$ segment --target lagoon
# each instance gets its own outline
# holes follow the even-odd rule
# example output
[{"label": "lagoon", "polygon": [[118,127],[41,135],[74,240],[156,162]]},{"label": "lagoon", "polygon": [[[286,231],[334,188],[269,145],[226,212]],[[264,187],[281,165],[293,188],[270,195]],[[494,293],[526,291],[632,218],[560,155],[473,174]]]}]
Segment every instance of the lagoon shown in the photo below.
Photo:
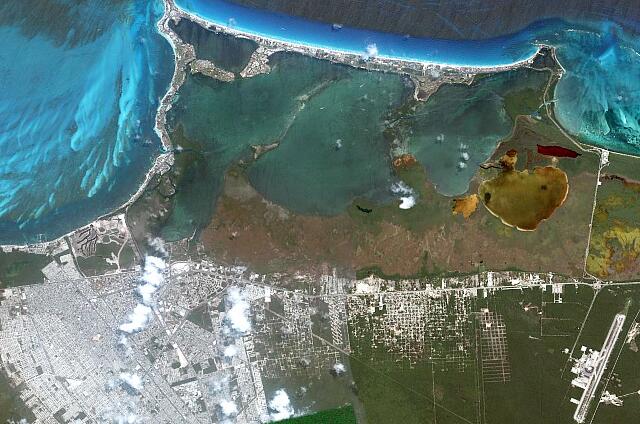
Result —
[{"label": "lagoon", "polygon": [[[164,10],[160,0],[58,1],[52,10],[45,3],[11,0],[0,5],[0,36],[6,41],[0,53],[0,155],[0,243],[23,243],[54,238],[123,204],[137,188],[161,146],[153,128],[158,101],[165,93],[174,67],[171,48],[154,26]],[[584,143],[636,155],[640,154],[640,39],[617,25],[607,22],[540,21],[512,35],[478,41],[429,39],[333,26],[232,4],[222,0],[176,0],[177,5],[212,22],[251,34],[307,45],[360,54],[393,57],[459,66],[501,66],[528,58],[543,44],[554,46],[565,73],[555,88],[553,112],[564,128]],[[266,103],[273,100],[285,109],[274,109],[272,118],[260,121],[261,103],[247,109],[246,127],[223,121],[197,123],[188,110],[180,112],[192,122],[183,129],[198,139],[206,127],[214,128],[224,146],[221,163],[229,163],[249,150],[249,144],[282,138],[281,151],[271,151],[249,169],[251,182],[268,198],[305,213],[335,213],[350,198],[360,195],[385,198],[390,181],[388,168],[373,174],[365,185],[351,178],[333,206],[323,201],[305,206],[302,188],[285,189],[288,176],[277,166],[282,161],[293,162],[300,147],[289,138],[308,138],[317,155],[319,168],[338,158],[333,166],[350,168],[370,160],[371,169],[381,169],[381,163],[357,154],[346,139],[357,139],[356,128],[321,127],[313,131],[292,125],[286,137],[280,132],[298,105],[296,98],[319,82],[337,78],[336,86],[316,98],[298,118],[301,123],[332,102],[342,89],[333,121],[362,98],[351,81],[379,85],[382,93],[371,108],[361,132],[379,130],[381,118],[395,101],[385,97],[384,91],[400,97],[399,78],[344,69],[338,66],[296,59],[297,66],[288,70],[287,77],[302,84],[297,88],[285,80],[282,92],[253,90],[273,76],[211,90],[216,99],[200,100],[224,116],[224,109],[247,108],[247,94]],[[420,141],[420,132],[436,137],[453,129],[430,130],[422,123],[410,143],[413,152],[428,164],[430,157],[436,167],[449,162],[437,160],[438,155],[457,156],[460,144],[479,146],[478,162],[507,131],[508,123],[500,113],[488,139],[461,141],[454,138],[429,148],[428,141]],[[457,169],[431,172],[446,182],[446,172],[456,172],[452,188],[440,183],[441,192],[451,194],[463,191],[469,178]],[[311,156],[300,161],[295,180],[287,184],[316,189],[304,177],[313,177]],[[224,40],[224,60],[237,72],[253,47],[247,43],[242,60],[235,58]],[[436,94],[423,108],[437,110],[452,100]],[[343,149],[330,150],[343,132],[348,132]],[[264,123],[253,136],[248,138],[253,120]],[[475,101],[472,91],[455,94],[463,104],[467,94]],[[371,152],[382,152],[374,136]],[[368,92],[367,97],[373,100],[378,93]],[[457,89],[443,86],[443,93]],[[228,100],[238,95],[246,100]],[[340,185],[338,175],[331,185]]]},{"label": "lagoon", "polygon": [[557,57],[567,72],[555,89],[556,115],[561,125],[586,143],[612,150],[640,155],[640,37],[628,32],[618,25],[607,21],[569,22],[555,19],[539,21],[513,34],[484,40],[448,40],[416,37],[351,28],[335,29],[330,25],[272,12],[242,6],[222,0],[176,0],[177,6],[212,23],[248,34],[286,42],[328,49],[333,51],[402,59],[458,66],[492,67],[509,65],[531,57],[542,43],[557,48]]}]

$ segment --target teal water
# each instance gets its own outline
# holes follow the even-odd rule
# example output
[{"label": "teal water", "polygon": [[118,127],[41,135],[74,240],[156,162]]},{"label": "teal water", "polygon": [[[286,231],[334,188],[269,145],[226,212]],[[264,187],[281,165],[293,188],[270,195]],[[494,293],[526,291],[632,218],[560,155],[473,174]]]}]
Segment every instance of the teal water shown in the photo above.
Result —
[{"label": "teal water", "polygon": [[[11,0],[0,3],[0,35],[4,42],[0,54],[0,180],[0,242],[29,242],[41,235],[50,239],[89,221],[121,204],[134,192],[160,147],[152,126],[159,98],[164,94],[173,69],[170,45],[158,34],[155,25],[162,12],[161,0],[58,1]],[[375,134],[367,143],[348,144],[360,137],[356,128],[376,133],[383,113],[400,93],[398,78],[371,74],[363,78],[357,72],[318,61],[278,57],[274,74],[223,86],[191,78],[181,95],[196,102],[178,101],[176,115],[182,103],[186,137],[204,159],[183,196],[219,192],[221,174],[231,162],[249,152],[249,145],[282,140],[281,151],[270,152],[248,171],[254,185],[270,198],[304,213],[335,213],[353,196],[384,197],[389,184],[388,169],[380,170],[381,151]],[[555,116],[566,129],[587,143],[630,154],[640,154],[640,39],[607,22],[541,21],[513,35],[475,42],[423,39],[344,28],[337,31],[326,25],[234,6],[222,0],[178,0],[178,4],[220,24],[276,38],[364,54],[400,57],[462,65],[487,66],[510,63],[528,57],[542,42],[556,47],[559,61],[567,71],[555,89]],[[496,89],[458,92],[451,86],[451,97],[437,96],[424,106],[426,115],[416,118],[415,128],[407,133],[412,151],[425,163],[441,192],[452,194],[464,190],[470,169],[489,152],[508,127],[500,99],[510,84],[497,83]],[[239,70],[250,49],[235,58],[228,41],[210,51]],[[188,222],[204,222],[213,202],[199,201],[207,204],[207,213],[181,211],[184,215],[195,214]],[[381,93],[367,92],[367,86],[349,84],[362,78],[376,84]],[[300,169],[280,169],[279,163],[291,164],[298,154]],[[301,96],[319,90],[298,113]],[[325,121],[321,114],[329,105],[340,109]],[[456,164],[464,152],[469,155],[467,169]],[[341,138],[342,149],[326,148]],[[334,79],[342,94],[330,85],[318,87]],[[450,113],[436,120],[440,109]],[[318,190],[317,199],[304,195]],[[367,105],[362,112],[357,109],[359,102]],[[288,125],[296,112],[298,122]],[[370,103],[360,100],[365,92]],[[200,174],[210,177],[201,182]]]},{"label": "teal water", "polygon": [[9,0],[0,4],[0,38],[4,41],[0,53],[0,149],[0,242],[32,242],[41,232],[47,238],[52,238],[87,222],[123,203],[137,188],[161,146],[153,128],[158,99],[165,93],[172,71],[172,56],[169,44],[157,33],[155,25],[163,10],[161,1],[133,0],[104,1],[88,0],[81,2],[62,0],[52,2]]},{"label": "teal water", "polygon": [[175,203],[178,207],[167,227],[167,233],[192,235],[193,229],[208,224],[223,184],[224,173],[232,163],[251,153],[250,145],[268,144],[278,141],[284,136],[290,123],[297,115],[302,101],[308,96],[337,80],[347,78],[349,74],[347,68],[307,57],[282,53],[271,57],[272,72],[247,79],[239,79],[228,83],[222,82],[198,75],[190,75],[178,94],[178,99],[168,115],[169,123],[178,146],[196,152],[200,159],[194,175],[190,175],[189,182],[178,188]]},{"label": "teal water", "polygon": [[390,168],[389,145],[383,138],[384,120],[393,108],[398,107],[408,91],[398,75],[349,70],[344,77],[333,83],[313,97],[300,112],[278,148],[267,153],[249,167],[249,176],[251,184],[268,199],[298,213],[319,215],[332,215],[340,213],[357,197],[368,198],[382,202],[390,200],[393,181]]},{"label": "teal water", "polygon": [[[409,153],[413,154],[426,169],[427,177],[441,194],[452,196],[464,194],[468,189],[470,181],[477,172],[478,166],[490,158],[498,142],[509,134],[513,127],[513,118],[508,115],[506,105],[508,97],[524,92],[529,96],[536,91],[540,93],[549,79],[550,73],[526,69],[520,69],[484,77],[470,85],[460,84],[442,86],[427,102],[419,104],[415,111],[403,117],[400,125],[403,141]],[[529,114],[537,110],[541,102],[531,106],[523,105],[517,113]]]},{"label": "teal water", "polygon": [[[176,197],[174,217],[164,233],[167,238],[178,238],[191,235],[194,229],[203,227],[209,222],[222,187],[224,172],[237,160],[251,156],[250,145],[280,142],[279,147],[265,154],[246,168],[250,183],[266,198],[300,214],[331,215],[340,213],[356,198],[368,198],[383,204],[400,195],[392,192],[395,181],[390,170],[389,145],[382,135],[391,113],[406,99],[407,88],[397,75],[362,71],[294,54],[278,54],[272,58],[272,73],[249,79],[225,83],[198,76],[189,77],[171,114],[170,125],[175,129],[174,142],[184,135],[185,147],[199,153]],[[472,85],[460,84],[442,86],[426,103],[419,103],[414,110],[403,115],[398,126],[403,146],[418,159],[441,195],[454,196],[466,193],[479,164],[489,159],[499,141],[507,136],[513,127],[513,114],[534,114],[542,105],[541,94],[550,76],[549,72],[523,68],[478,78]]]},{"label": "teal water", "polygon": [[176,25],[171,20],[169,25],[182,40],[194,46],[198,58],[212,61],[219,67],[230,72],[239,73],[246,67],[252,54],[256,49],[258,45],[253,41],[248,39],[235,37],[224,34],[217,34],[202,27],[196,23],[182,18]]},{"label": "teal water", "polygon": [[251,145],[280,143],[278,148],[264,154],[249,166],[248,173],[252,185],[268,199],[297,212],[311,214],[335,214],[340,212],[356,197],[367,197],[380,201],[390,200],[392,179],[389,163],[389,147],[382,137],[385,116],[407,96],[408,90],[401,77],[392,74],[370,73],[295,54],[279,53],[271,58],[272,71],[268,74],[226,83],[191,74],[179,92],[178,100],[170,112],[169,119],[174,139],[185,153],[198,155],[186,170],[186,177],[177,189],[173,214],[164,231],[165,238],[173,239],[191,235],[194,229],[201,228],[209,223],[222,188],[225,171],[239,159],[251,157]]},{"label": "teal water", "polygon": [[481,66],[494,66],[510,64],[531,56],[541,42],[558,48],[558,57],[567,72],[555,90],[557,116],[560,123],[568,130],[588,143],[609,149],[640,155],[640,37],[626,32],[618,25],[608,22],[567,22],[559,20],[542,20],[514,34],[480,41],[466,40],[456,41],[415,37],[350,28],[335,30],[329,25],[271,12],[237,5],[224,0],[176,0],[178,6],[216,24],[275,39],[368,56],[374,54],[383,57],[393,57],[454,65]]}]

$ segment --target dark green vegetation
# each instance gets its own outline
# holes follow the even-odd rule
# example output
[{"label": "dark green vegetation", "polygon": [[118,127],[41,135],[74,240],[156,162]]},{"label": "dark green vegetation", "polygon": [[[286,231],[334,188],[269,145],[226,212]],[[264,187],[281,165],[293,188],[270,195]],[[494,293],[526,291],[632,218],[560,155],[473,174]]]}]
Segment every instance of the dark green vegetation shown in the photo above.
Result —
[{"label": "dark green vegetation", "polygon": [[[599,393],[605,390],[619,396],[623,396],[624,405],[619,407],[603,404],[591,409],[586,419],[594,418],[591,422],[600,424],[626,422],[625,418],[636,416],[640,410],[640,404],[637,392],[640,387],[637,369],[637,362],[640,358],[636,345],[626,343],[627,335],[632,325],[639,323],[640,305],[640,291],[637,286],[620,286],[613,288],[606,288],[600,291],[592,307],[581,335],[577,342],[577,347],[582,345],[600,348],[615,314],[622,312],[626,314],[625,324],[611,356],[610,364],[603,376]],[[635,400],[628,392],[634,392]],[[636,335],[635,342],[639,341]]]},{"label": "dark green vegetation", "polygon": [[[152,250],[149,245],[149,237],[158,236],[171,240],[170,236],[173,229],[167,224],[179,206],[173,206],[176,184],[180,181],[184,172],[188,172],[192,169],[186,155],[176,155],[175,162],[171,170],[161,175],[154,175],[140,198],[127,208],[126,218],[127,224],[138,247],[143,252],[148,252]],[[193,224],[190,220],[186,220],[179,228],[185,228],[182,233],[177,234],[176,239],[188,237]]]},{"label": "dark green vegetation", "polygon": [[[384,332],[375,320],[383,320],[393,309],[393,303],[388,300],[384,309],[377,309],[369,321],[350,320],[349,327],[353,351],[350,363],[358,395],[364,407],[368,423],[404,422],[413,423],[436,422],[441,423],[531,423],[546,424],[571,422],[575,407],[570,398],[579,398],[581,392],[571,386],[572,374],[569,353],[579,359],[581,345],[600,350],[615,314],[625,311],[627,319],[597,393],[607,390],[618,395],[625,395],[622,408],[599,403],[593,401],[590,413],[596,423],[623,422],[638,413],[640,406],[637,391],[640,387],[640,375],[632,364],[640,358],[637,345],[624,343],[627,333],[637,319],[640,308],[640,289],[628,287],[605,288],[596,294],[589,285],[566,285],[554,294],[551,286],[497,291],[484,298],[469,299],[470,315],[463,315],[460,308],[447,314],[443,320],[425,317],[426,332]],[[469,335],[450,336],[455,319],[467,319],[472,328]],[[394,312],[398,330],[402,330],[401,315],[415,323],[422,313],[408,309]],[[421,310],[431,307],[424,304],[424,298],[416,294],[406,300]],[[397,342],[409,356],[417,354],[413,360],[398,358]],[[465,359],[452,360],[451,352],[463,356],[462,346],[467,355]],[[447,340],[460,348],[447,351]],[[447,361],[442,361],[441,352],[450,352]],[[379,301],[371,298],[372,305]]]},{"label": "dark green vegetation", "polygon": [[4,373],[0,371],[0,423],[20,422],[23,417],[25,419],[30,423],[35,421],[36,417],[20,398],[18,394],[20,392],[13,387]]},{"label": "dark green vegetation", "polygon": [[[613,357],[614,362],[611,370],[611,374],[607,377],[607,383],[606,390],[617,395],[624,402],[622,407],[615,407],[604,405],[600,405],[592,423],[598,424],[621,423],[630,423],[635,422],[640,414],[640,392],[640,367],[638,367],[638,361],[640,357],[638,346],[640,339],[637,335],[628,345],[624,345],[619,355]],[[629,315],[627,319],[633,318],[633,315]],[[637,311],[637,305],[631,305],[636,307]],[[638,323],[637,317],[635,322]]]},{"label": "dark green vegetation", "polygon": [[133,267],[136,257],[133,244],[124,228],[118,216],[98,221],[88,226],[79,229],[64,240],[72,247],[78,268],[84,275],[89,276],[101,275]]},{"label": "dark green vegetation", "polygon": [[101,244],[97,245],[95,254],[89,257],[76,257],[78,266],[83,273],[88,276],[100,275],[122,269],[128,269],[134,265],[135,255],[132,246],[128,244],[123,248],[122,245],[115,243]]},{"label": "dark green vegetation", "polygon": [[[88,276],[102,275],[107,273],[112,272],[117,270],[117,266],[114,264],[106,262],[104,258],[110,258],[110,254],[109,256],[94,256],[87,258],[83,258],[81,257],[77,258],[78,266],[83,273]],[[112,252],[106,251],[107,255]]]},{"label": "dark green vegetation", "polygon": [[190,311],[186,317],[186,319],[195,324],[206,331],[213,332],[214,329],[210,313],[210,307],[208,304],[204,304]]},{"label": "dark green vegetation", "polygon": [[[356,310],[361,311],[362,303],[357,307],[352,303],[349,321],[349,332],[352,350],[350,365],[358,396],[362,403],[367,423],[456,423],[468,420],[474,423],[478,400],[476,384],[476,369],[471,350],[473,322],[469,316],[455,314],[453,309],[435,312],[431,316],[428,311],[438,307],[438,300],[427,303],[424,296],[407,294],[405,298],[385,298],[386,305],[382,308],[376,307],[372,315],[357,315]],[[454,304],[462,308],[473,301],[461,299],[454,301],[452,296],[445,302],[452,308]],[[370,307],[378,303],[378,298],[363,296],[353,303],[367,302]],[[403,308],[396,305],[403,302]]]},{"label": "dark green vegetation", "polygon": [[42,282],[44,276],[40,270],[52,260],[52,256],[33,254],[19,251],[5,252],[0,251],[0,288]]},{"label": "dark green vegetation", "polygon": [[[570,380],[575,376],[569,372],[572,364],[562,351],[566,349],[573,350],[573,358],[581,357],[580,347],[584,345],[595,350],[600,350],[616,313],[626,312],[627,320],[610,360],[610,365],[605,373],[598,394],[606,387],[612,393],[623,394],[613,379],[609,379],[619,354],[639,358],[640,354],[631,351],[624,341],[633,322],[637,321],[637,314],[640,308],[640,291],[636,288],[615,287],[602,289],[595,297],[591,287],[582,286],[577,287],[565,286],[561,304],[554,301],[552,290],[528,290],[522,293],[504,291],[488,299],[485,306],[502,314],[506,326],[511,368],[511,382],[507,384],[484,384],[486,422],[529,422],[544,423],[569,422],[576,406],[568,401],[571,397],[579,398],[581,391],[571,387]],[[625,422],[616,420],[598,420],[599,416],[624,416],[638,408],[616,407],[599,404],[595,422]],[[631,372],[627,381],[626,374],[620,373],[627,387],[637,385],[637,373]],[[597,402],[593,402],[590,415],[594,413]]]},{"label": "dark green vegetation", "polygon": [[257,45],[254,41],[247,39],[234,37],[224,34],[217,34],[202,27],[196,23],[182,18],[176,25],[171,20],[169,24],[181,39],[195,47],[197,58],[213,61],[219,67],[225,70],[238,74],[246,67],[252,54],[256,50]]},{"label": "dark green vegetation", "polygon": [[351,361],[351,365],[359,396],[364,406],[365,414],[369,423],[387,423],[391,422],[414,423],[425,423],[434,422],[432,386],[433,377],[431,365],[425,364],[406,370],[399,367],[385,367],[377,363],[371,364],[361,361],[355,356]]},{"label": "dark green vegetation", "polygon": [[355,414],[352,405],[346,406],[330,410],[321,411],[313,414],[280,421],[277,423],[294,424],[356,424],[357,422]]},{"label": "dark green vegetation", "polygon": [[[506,329],[510,375],[509,381],[505,383],[483,381],[481,387],[484,404],[481,410],[485,423],[520,422],[551,423],[560,422],[570,422],[574,406],[565,395],[573,375],[561,371],[569,359],[563,350],[572,347],[588,309],[593,296],[592,290],[584,285],[577,289],[566,285],[562,303],[554,303],[554,297],[550,290],[530,289],[522,291],[501,291],[488,298],[480,305],[502,316]],[[599,342],[594,348],[599,348],[605,336]],[[483,380],[490,380],[484,376]]]}]

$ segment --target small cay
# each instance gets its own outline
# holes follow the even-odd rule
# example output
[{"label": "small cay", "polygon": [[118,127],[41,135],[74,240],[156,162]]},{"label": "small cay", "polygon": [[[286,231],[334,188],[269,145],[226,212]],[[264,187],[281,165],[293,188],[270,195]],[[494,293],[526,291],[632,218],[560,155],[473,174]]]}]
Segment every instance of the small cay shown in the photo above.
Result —
[{"label": "small cay", "polygon": [[491,180],[485,181],[479,186],[479,195],[486,208],[494,215],[500,218],[504,224],[525,231],[534,231],[541,222],[551,217],[555,210],[563,204],[568,194],[569,187],[567,174],[558,168],[550,166],[534,168],[532,172],[527,169],[520,171],[514,169],[517,158],[515,151],[510,151],[500,162],[503,168],[500,174]]}]

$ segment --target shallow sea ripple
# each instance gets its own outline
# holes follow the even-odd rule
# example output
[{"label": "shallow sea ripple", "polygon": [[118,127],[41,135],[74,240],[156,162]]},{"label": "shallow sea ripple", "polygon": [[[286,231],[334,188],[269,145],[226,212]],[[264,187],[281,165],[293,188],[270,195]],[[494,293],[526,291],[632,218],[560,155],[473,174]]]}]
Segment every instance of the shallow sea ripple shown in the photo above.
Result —
[{"label": "shallow sea ripple", "polygon": [[[0,36],[3,41],[0,62],[0,242],[35,241],[40,233],[50,239],[85,223],[123,203],[135,191],[161,146],[152,128],[158,101],[167,88],[173,68],[170,45],[158,34],[155,24],[162,12],[162,0],[6,0],[0,3]],[[555,88],[556,117],[567,130],[589,144],[640,155],[640,39],[609,22],[569,22],[554,20],[538,22],[515,34],[483,41],[454,41],[423,39],[344,28],[337,30],[326,24],[310,24],[297,18],[235,6],[221,0],[178,0],[178,4],[219,24],[277,38],[340,50],[480,66],[504,64],[526,58],[542,43],[554,46],[566,73]],[[457,153],[460,142],[442,145]],[[489,146],[497,142],[502,130],[485,143]]]},{"label": "shallow sea ripple", "polygon": [[31,241],[40,233],[51,238],[82,224],[115,207],[136,190],[153,157],[159,150],[159,141],[153,130],[154,118],[159,98],[164,94],[172,71],[170,46],[157,32],[155,25],[163,10],[161,1],[136,0],[40,1],[10,0],[0,7],[0,37],[4,41],[0,53],[0,156],[0,241]]},{"label": "shallow sea ripple", "polygon": [[624,32],[620,27],[607,23],[599,23],[559,32],[548,37],[552,44],[557,47],[557,57],[567,71],[556,87],[555,94],[557,101],[555,111],[560,124],[571,133],[588,143],[613,150],[640,155],[640,39]]}]

